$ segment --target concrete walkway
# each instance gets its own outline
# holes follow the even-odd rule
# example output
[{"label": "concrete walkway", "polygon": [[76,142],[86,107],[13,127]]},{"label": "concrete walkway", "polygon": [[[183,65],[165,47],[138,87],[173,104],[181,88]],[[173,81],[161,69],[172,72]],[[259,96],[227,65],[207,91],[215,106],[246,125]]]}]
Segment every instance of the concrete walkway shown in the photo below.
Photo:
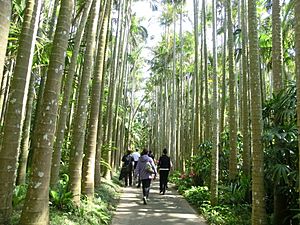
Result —
[{"label": "concrete walkway", "polygon": [[178,194],[174,188],[169,188],[165,194],[166,195],[160,195],[159,192],[158,181],[152,182],[149,198],[148,205],[143,205],[142,196],[142,189],[133,187],[127,187],[123,188],[123,193],[121,194],[121,198],[115,213],[112,221],[112,225],[183,225],[207,225],[204,219],[200,216],[195,211],[187,202],[182,196]]}]

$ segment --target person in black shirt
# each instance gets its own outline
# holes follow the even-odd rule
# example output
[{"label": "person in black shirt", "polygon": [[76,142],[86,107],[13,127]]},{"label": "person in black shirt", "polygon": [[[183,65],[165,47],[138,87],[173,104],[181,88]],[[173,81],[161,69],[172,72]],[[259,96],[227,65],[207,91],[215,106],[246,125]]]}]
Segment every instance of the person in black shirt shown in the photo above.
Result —
[{"label": "person in black shirt", "polygon": [[157,165],[159,169],[160,179],[160,194],[165,194],[165,192],[167,187],[169,171],[170,171],[172,164],[169,156],[167,156],[167,148],[163,149],[163,155],[159,158],[158,165]]},{"label": "person in black shirt", "polygon": [[133,158],[131,154],[132,152],[133,151],[129,150],[127,152],[122,158],[124,173],[125,182],[125,186],[128,186],[128,180],[129,182],[129,186],[132,186],[132,181],[133,165]]}]

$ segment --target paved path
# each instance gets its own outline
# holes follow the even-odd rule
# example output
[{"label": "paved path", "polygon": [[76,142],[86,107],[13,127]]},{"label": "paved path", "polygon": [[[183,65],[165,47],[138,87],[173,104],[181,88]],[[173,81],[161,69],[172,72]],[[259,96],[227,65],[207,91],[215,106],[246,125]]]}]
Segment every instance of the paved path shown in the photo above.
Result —
[{"label": "paved path", "polygon": [[137,188],[133,187],[129,187],[123,188],[123,193],[121,194],[121,198],[112,221],[112,225],[182,225],[207,225],[202,217],[198,215],[195,211],[186,201],[182,196],[177,193],[175,189],[171,188],[167,191],[165,195],[160,195],[158,191],[158,183],[157,181],[152,184],[150,192],[148,204],[143,206],[142,195],[142,189]]}]

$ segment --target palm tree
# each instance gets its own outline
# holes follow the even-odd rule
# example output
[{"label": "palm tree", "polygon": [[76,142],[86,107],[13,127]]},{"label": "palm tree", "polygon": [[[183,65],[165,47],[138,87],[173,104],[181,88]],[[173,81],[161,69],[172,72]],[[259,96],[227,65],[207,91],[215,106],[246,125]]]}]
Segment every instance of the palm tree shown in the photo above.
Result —
[{"label": "palm tree", "polygon": [[176,8],[176,4],[172,0],[173,6],[173,48],[172,71],[171,84],[171,98],[170,117],[171,121],[170,128],[170,143],[169,147],[170,151],[170,155],[173,159],[174,158],[174,154],[176,150],[175,148],[176,146],[176,128],[175,130],[176,124],[176,112],[175,108],[176,104],[176,92],[177,94],[176,85],[176,64],[177,60],[176,53],[176,21],[177,23],[176,14],[177,16]]},{"label": "palm tree", "polygon": [[235,80],[236,82],[234,71],[234,66],[233,43],[233,32],[232,11],[231,0],[227,0],[226,2],[227,16],[228,44],[228,61],[229,83],[229,127],[230,147],[229,170],[229,178],[231,179],[235,179],[237,175],[237,134],[236,111],[236,105]]},{"label": "palm tree", "polygon": [[65,135],[65,128],[67,123],[67,119],[69,110],[69,103],[73,88],[72,88],[75,72],[77,62],[77,58],[79,53],[81,42],[88,17],[90,11],[91,5],[93,1],[89,0],[85,2],[83,13],[79,25],[74,42],[74,47],[71,60],[66,77],[64,87],[62,105],[61,103],[60,109],[58,123],[56,131],[56,136],[53,153],[51,172],[51,179],[50,183],[52,187],[58,182],[60,165],[61,155],[61,150],[63,142]]},{"label": "palm tree", "polygon": [[281,18],[281,9],[280,0],[273,0],[272,3],[272,63],[273,81],[274,93],[278,93],[282,88],[282,39]]},{"label": "palm tree", "polygon": [[[131,8],[131,1],[127,1],[124,5],[123,19],[122,20],[127,22],[120,22],[124,25],[121,28],[120,33],[121,35],[118,53],[119,61],[120,63],[118,67],[114,70],[117,75],[116,78],[115,95],[115,99],[113,113],[112,129],[111,140],[112,146],[114,149],[118,149],[118,140],[123,139],[119,135],[119,129],[118,125],[121,118],[125,118],[125,116],[122,117],[120,114],[120,101],[123,94],[123,87],[126,79],[131,75],[135,75],[136,68],[137,62],[134,62],[129,72],[129,61],[127,57],[128,54],[134,54],[134,47],[129,44],[129,37],[135,33],[131,32],[134,30],[132,23],[132,18],[129,13]],[[112,170],[114,170],[120,161],[120,151],[111,151],[112,158],[111,156],[111,162]],[[129,114],[133,116],[133,107]],[[130,133],[130,123],[128,126],[128,130]],[[133,40],[136,37],[132,36]],[[123,147],[120,149],[124,149]]]},{"label": "palm tree", "polygon": [[21,144],[20,145],[20,149],[19,164],[18,168],[16,184],[18,185],[23,184],[25,184],[28,158],[30,142],[30,129],[32,114],[34,99],[34,85],[36,81],[36,77],[34,73],[32,73],[29,86],[28,98],[26,106],[26,113],[24,121],[22,136]]},{"label": "palm tree", "polygon": [[40,118],[37,125],[38,128],[37,143],[36,147],[33,151],[32,171],[30,177],[30,185],[29,185],[20,221],[20,224],[45,224],[43,225],[49,224],[49,188],[50,178],[51,160],[54,140],[55,128],[57,118],[58,104],[65,61],[65,55],[67,48],[71,23],[73,4],[73,0],[62,0],[58,19],[57,28],[55,33],[48,71],[43,100],[43,104]]},{"label": "palm tree", "polygon": [[99,14],[100,2],[98,1],[93,1],[89,18],[89,24],[87,30],[87,43],[86,50],[84,58],[84,63],[82,75],[80,84],[79,93],[76,111],[75,113],[71,148],[69,164],[69,173],[70,179],[69,188],[73,195],[73,201],[76,205],[80,203],[81,186],[82,172],[82,163],[84,147],[85,139],[87,117],[88,109],[88,102],[89,84],[93,69],[94,65],[94,56],[96,40],[97,27]]},{"label": "palm tree", "polygon": [[[100,186],[101,178],[101,162],[102,158],[101,153],[102,153],[103,135],[103,131],[104,133],[103,126],[103,120],[104,114],[103,110],[104,100],[104,94],[106,79],[102,78],[101,84],[99,102],[100,100],[99,107],[99,113],[97,133],[97,142],[96,151],[95,170],[95,188],[101,187]],[[105,59],[102,61],[106,61],[108,53],[109,48],[108,47],[107,48],[109,39],[107,37],[106,42],[106,47]],[[106,64],[103,69],[103,71],[107,71],[108,66]],[[109,33],[111,23],[108,24],[107,32]]]},{"label": "palm tree", "polygon": [[[109,88],[107,100],[106,121],[104,128],[104,143],[108,148],[103,157],[106,162],[111,165],[112,157],[111,152],[113,144],[112,142],[113,138],[113,124],[115,116],[114,106],[116,105],[116,100],[117,86],[119,79],[118,67],[119,67],[119,61],[121,53],[121,49],[120,47],[122,43],[122,36],[124,29],[122,22],[124,18],[125,1],[121,0],[119,3],[120,10],[118,12],[118,22],[116,32],[116,37],[115,42],[113,48],[113,60],[111,70],[109,76]],[[107,168],[104,168],[104,173],[107,178],[111,177],[111,173],[108,173]],[[121,63],[120,67],[122,67]]]},{"label": "palm tree", "polygon": [[[222,88],[220,100],[220,133],[222,134],[224,130],[225,116],[226,98],[226,89],[227,91],[226,84],[226,57],[227,53],[226,49],[227,49],[226,45],[227,41],[227,34],[226,29],[224,29],[223,38],[223,47],[222,66],[222,85],[221,83]],[[226,11],[225,9],[223,23],[223,27],[226,28],[227,26],[226,15]]]},{"label": "palm tree", "polygon": [[22,128],[26,105],[29,82],[31,74],[31,68],[36,37],[41,6],[41,0],[28,0],[26,6],[24,20],[22,27],[16,65],[11,84],[7,109],[4,117],[3,136],[1,148],[0,161],[1,168],[0,177],[0,223],[3,221],[9,220],[12,208],[12,194],[16,178],[17,161],[21,138]]},{"label": "palm tree", "polygon": [[[11,8],[11,0],[6,0],[8,1],[1,1],[0,4],[0,25],[1,29],[0,36],[0,83],[2,82],[3,76],[3,70],[5,59],[6,50],[7,46],[8,37],[10,24]],[[2,109],[2,107],[1,106],[0,109],[0,113]],[[3,94],[1,93],[0,93],[1,96]]]},{"label": "palm tree", "polygon": [[198,21],[199,15],[198,16],[199,8],[199,4],[198,0],[194,0],[193,2],[194,10],[194,29],[195,49],[195,71],[194,69],[195,87],[196,91],[195,92],[195,121],[194,130],[193,147],[195,151],[197,145],[199,144],[200,136],[200,125],[201,127],[200,121],[199,102],[200,93],[199,74],[199,33],[198,29],[199,25]]},{"label": "palm tree", "polygon": [[105,13],[102,22],[100,31],[100,35],[98,45],[98,51],[94,73],[91,94],[91,105],[89,121],[87,132],[88,132],[87,139],[87,146],[85,150],[85,156],[83,161],[83,165],[82,192],[88,196],[88,197],[92,198],[94,194],[94,177],[95,169],[94,171],[95,164],[96,150],[96,146],[98,126],[98,120],[99,116],[100,104],[101,85],[104,74],[103,68],[104,68],[105,51],[108,25],[108,21],[111,9],[111,1],[109,0],[106,2]]},{"label": "palm tree", "polygon": [[[296,57],[296,71],[297,91],[297,121],[298,133],[300,133],[300,89],[300,14],[297,12],[300,12],[300,1],[296,1],[295,4],[295,28],[295,33]],[[300,149],[300,138],[298,138],[298,148]],[[300,190],[300,179],[298,185],[298,190]],[[299,175],[300,173],[300,159],[299,161],[299,165],[298,170],[299,168]],[[299,152],[299,159],[300,157],[300,151]]]},{"label": "palm tree", "polygon": [[249,59],[250,71],[251,105],[252,137],[253,148],[252,171],[252,225],[259,225],[257,224],[265,225],[266,223],[265,197],[264,186],[264,172],[263,155],[262,134],[263,130],[262,115],[261,83],[259,72],[259,59],[258,42],[257,17],[256,0],[248,0],[248,16],[249,38]]},{"label": "palm tree", "polygon": [[242,30],[243,30],[242,35],[242,80],[243,84],[242,99],[242,114],[243,122],[242,126],[243,142],[243,172],[248,176],[250,176],[250,156],[250,138],[248,134],[249,134],[249,114],[248,93],[249,86],[248,83],[248,71],[247,42],[248,39],[247,34],[247,28],[245,0],[241,0],[242,2],[241,6]]},{"label": "palm tree", "polygon": [[209,97],[208,78],[208,61],[207,44],[206,37],[207,39],[206,31],[207,33],[206,22],[206,1],[204,0],[202,2],[202,11],[203,35],[202,37],[203,41],[203,46],[204,69],[203,73],[204,81],[204,88],[205,94],[204,98],[205,104],[205,134],[204,136],[206,140],[209,140],[210,138],[210,134],[211,130],[210,126],[209,107]]},{"label": "palm tree", "polygon": [[[182,90],[183,70],[183,20],[183,2],[181,2],[180,9],[180,24],[179,33],[180,45],[179,66],[179,75],[176,83],[177,89],[177,109],[176,107],[177,112],[176,114],[177,116],[176,121],[177,119],[176,128],[176,151],[173,160],[176,169],[179,169],[179,158],[180,152],[181,138],[180,138],[182,134],[181,133],[182,123],[181,119],[182,115],[182,96],[183,88]],[[199,66],[199,62],[198,64],[197,68]]]},{"label": "palm tree", "polygon": [[216,22],[217,18],[216,13],[216,0],[212,0],[212,8],[213,22],[212,20],[213,27],[212,31],[213,31],[213,72],[213,87],[212,108],[215,110],[212,110],[212,133],[213,131],[212,138],[212,158],[211,181],[211,202],[212,206],[217,204],[218,194],[218,183],[219,175],[218,177],[219,169],[219,125],[218,94],[217,89],[218,91],[218,87],[217,64],[217,48],[216,33],[217,27],[216,29],[217,24]]}]

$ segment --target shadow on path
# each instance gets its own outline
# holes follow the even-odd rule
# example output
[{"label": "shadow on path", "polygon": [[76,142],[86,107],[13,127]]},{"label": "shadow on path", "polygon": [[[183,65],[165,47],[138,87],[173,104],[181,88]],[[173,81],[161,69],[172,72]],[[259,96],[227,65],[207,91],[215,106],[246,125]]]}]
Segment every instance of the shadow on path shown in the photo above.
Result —
[{"label": "shadow on path", "polygon": [[149,198],[148,204],[144,206],[142,199],[142,189],[133,187],[127,187],[123,188],[123,192],[121,195],[120,201],[117,208],[112,221],[112,225],[159,225],[160,223],[163,225],[207,225],[202,217],[198,215],[195,211],[187,202],[182,196],[177,193],[177,191],[172,188],[168,190],[165,195],[160,195],[159,192],[158,182],[156,181],[152,183]]}]

